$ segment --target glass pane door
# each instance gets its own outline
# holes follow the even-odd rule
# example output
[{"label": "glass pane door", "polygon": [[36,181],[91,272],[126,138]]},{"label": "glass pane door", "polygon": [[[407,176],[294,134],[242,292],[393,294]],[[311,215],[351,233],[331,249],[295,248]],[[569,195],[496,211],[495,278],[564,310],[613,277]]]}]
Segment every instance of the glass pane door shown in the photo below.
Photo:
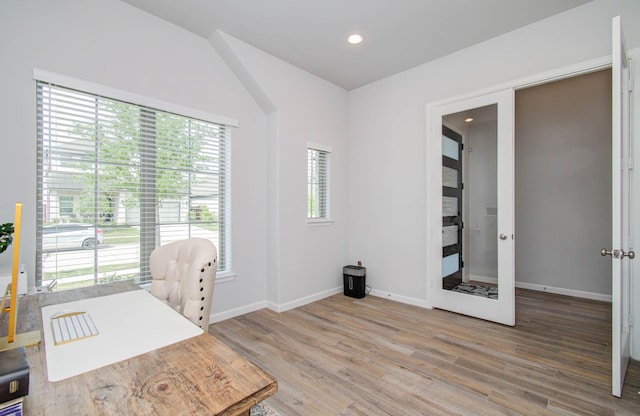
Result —
[{"label": "glass pane door", "polygon": [[[460,279],[454,281],[453,276],[443,276],[443,288],[468,295],[481,296],[491,299],[498,299],[497,242],[497,225],[498,221],[497,198],[497,104],[485,106],[443,116],[443,122],[464,132],[466,149],[463,162],[462,153],[455,155],[455,161],[445,154],[451,154],[452,142],[462,138],[459,134],[443,125],[443,257],[453,254],[451,243],[445,240],[444,236],[452,232],[447,228],[454,223],[460,227],[455,252],[460,253],[465,252],[464,258],[460,257],[460,267],[465,266]],[[448,195],[458,195],[458,217],[446,217],[449,213],[445,207]],[[452,178],[455,173],[457,180],[455,184]],[[467,225],[463,234],[463,224]],[[463,171],[458,170],[464,166]],[[445,139],[449,142],[446,146]]]},{"label": "glass pane door", "polygon": [[428,193],[430,199],[429,220],[428,268],[432,303],[434,307],[510,325],[515,324],[515,308],[513,180],[513,90],[506,90],[464,100],[429,106],[429,126],[428,135],[430,154],[429,184]]},{"label": "glass pane door", "polygon": [[462,283],[462,268],[463,264],[462,251],[462,136],[443,125],[442,130],[442,238],[442,288],[447,289],[453,289]]}]

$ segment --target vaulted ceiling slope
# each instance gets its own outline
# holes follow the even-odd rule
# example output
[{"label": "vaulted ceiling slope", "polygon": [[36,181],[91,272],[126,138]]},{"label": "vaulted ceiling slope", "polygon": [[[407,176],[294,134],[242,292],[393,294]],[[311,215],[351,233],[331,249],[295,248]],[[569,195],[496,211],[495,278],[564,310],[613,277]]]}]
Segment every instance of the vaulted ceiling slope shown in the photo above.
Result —
[{"label": "vaulted ceiling slope", "polygon": [[[586,3],[592,0],[297,0],[122,0],[127,3],[205,38],[220,30],[313,74],[348,90],[356,88],[427,62]],[[357,46],[346,44],[346,37],[354,31],[364,35],[365,41]]]}]

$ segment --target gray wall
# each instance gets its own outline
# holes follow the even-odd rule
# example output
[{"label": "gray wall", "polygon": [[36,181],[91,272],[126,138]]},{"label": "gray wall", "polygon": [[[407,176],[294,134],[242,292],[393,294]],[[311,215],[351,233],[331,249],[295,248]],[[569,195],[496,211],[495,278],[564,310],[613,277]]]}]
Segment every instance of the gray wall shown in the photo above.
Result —
[{"label": "gray wall", "polygon": [[516,282],[521,283],[610,295],[611,291],[610,259],[601,257],[599,253],[600,249],[611,245],[611,148],[611,72],[607,70],[518,91],[516,95],[515,200],[516,226]]}]

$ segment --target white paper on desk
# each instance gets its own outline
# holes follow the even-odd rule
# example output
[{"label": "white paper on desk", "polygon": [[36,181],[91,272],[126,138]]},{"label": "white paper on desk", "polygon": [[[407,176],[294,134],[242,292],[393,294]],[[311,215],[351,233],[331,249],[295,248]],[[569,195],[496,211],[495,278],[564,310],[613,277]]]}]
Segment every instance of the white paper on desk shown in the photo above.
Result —
[{"label": "white paper on desk", "polygon": [[[137,290],[117,294],[49,306],[42,308],[43,327],[48,380],[53,382],[58,381],[136,356],[202,334],[204,331],[180,314],[144,290]],[[51,315],[66,311],[86,311],[91,317],[100,334],[61,345],[55,345],[51,325]]]}]

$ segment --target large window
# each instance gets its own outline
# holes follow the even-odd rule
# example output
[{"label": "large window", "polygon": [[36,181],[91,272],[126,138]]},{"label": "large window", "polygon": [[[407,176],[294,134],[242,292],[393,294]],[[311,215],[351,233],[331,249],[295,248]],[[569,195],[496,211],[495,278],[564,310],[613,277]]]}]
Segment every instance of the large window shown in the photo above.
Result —
[{"label": "large window", "polygon": [[325,146],[320,145],[310,144],[307,150],[308,173],[307,188],[307,218],[310,220],[329,220],[329,162],[331,149]]},{"label": "large window", "polygon": [[133,279],[138,283],[150,280],[148,260],[150,252],[159,245],[190,237],[202,237],[212,240],[218,249],[218,267],[221,272],[228,271],[230,265],[229,240],[229,166],[230,130],[228,126],[178,115],[41,82],[37,82],[38,184],[37,239],[37,285],[47,285],[56,278],[58,288],[92,285],[114,280]]}]

